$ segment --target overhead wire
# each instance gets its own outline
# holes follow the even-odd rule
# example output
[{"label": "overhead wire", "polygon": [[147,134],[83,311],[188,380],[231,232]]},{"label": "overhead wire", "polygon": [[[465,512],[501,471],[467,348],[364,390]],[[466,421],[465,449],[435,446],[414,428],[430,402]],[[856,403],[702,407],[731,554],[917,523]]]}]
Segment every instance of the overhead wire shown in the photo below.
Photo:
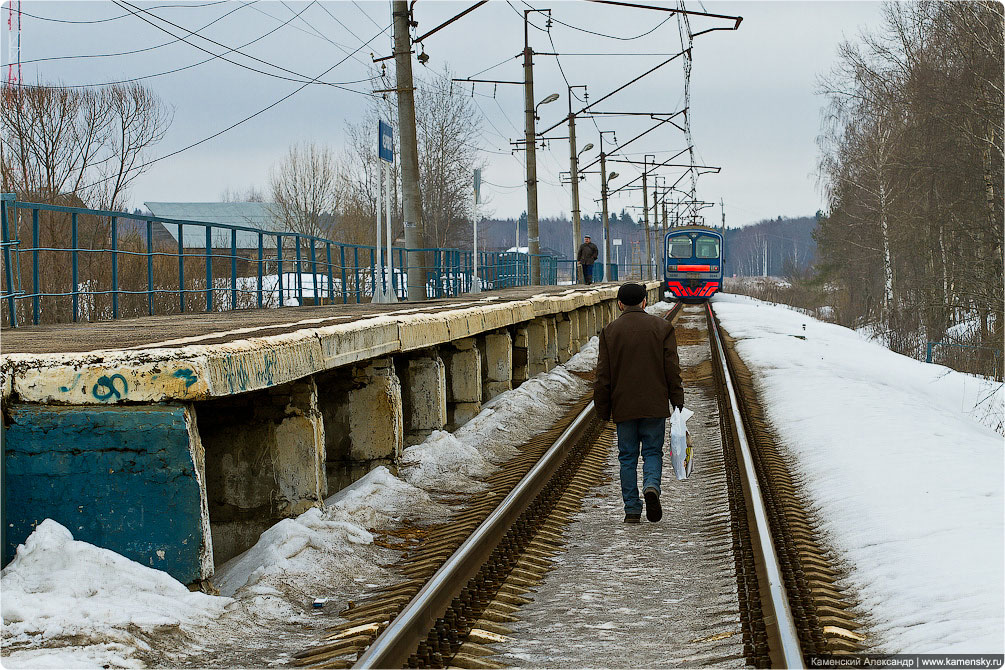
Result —
[{"label": "overhead wire", "polygon": [[[198,45],[184,38],[181,40],[194,48],[238,66],[264,75],[301,83],[308,79],[306,75],[246,53],[204,36],[196,35],[201,39],[220,47],[249,59],[279,70],[295,75],[301,79],[293,79],[262,70],[225,57]],[[147,14],[162,22],[184,31],[192,35],[192,31],[130,3],[126,0],[111,0],[118,6],[133,12],[136,17],[167,34],[177,37],[174,33],[142,15]],[[363,95],[371,95],[331,82],[320,82],[320,83],[344,90]],[[291,21],[303,13],[312,5],[317,4],[317,0],[312,0],[306,7],[289,20]],[[317,79],[311,79],[306,83],[317,83]]]},{"label": "overhead wire", "polygon": [[[275,33],[293,21],[295,17],[291,18],[256,38],[237,47],[230,48],[221,55],[203,49],[199,49],[213,55],[209,58],[165,71],[107,82],[79,84],[46,84],[46,88],[64,90],[82,88],[94,88],[135,82],[176,73],[196,67],[220,58],[232,62],[222,56],[255,43]],[[300,82],[305,81],[262,71],[239,64],[237,65],[277,78],[290,81]],[[320,82],[324,84],[342,88],[340,84],[359,83],[366,80],[338,82]],[[27,87],[32,85],[19,83],[18,86]],[[183,38],[179,38],[180,41],[190,44]],[[359,92],[352,89],[344,89],[357,93]],[[306,11],[306,7],[301,11]]]},{"label": "overhead wire", "polygon": [[[39,62],[59,60],[66,60],[92,58],[98,58],[115,57],[129,55],[146,52],[165,47],[183,41],[179,38],[159,44],[134,50],[122,52],[102,54],[88,54],[48,57],[19,61],[23,65]],[[252,7],[260,0],[251,0],[253,1],[241,4],[224,14],[192,32],[197,33],[211,26],[232,14],[247,7]]]},{"label": "overhead wire", "polygon": [[[315,77],[313,81],[304,84],[266,106],[221,130],[177,150],[143,163],[134,169],[140,169],[174,156],[211,140],[237,127],[275,107],[296,95],[302,91],[313,82],[318,80],[349,59],[349,55],[332,65]],[[384,29],[376,34],[353,53],[357,53],[375,39],[384,33]],[[113,179],[117,175],[112,175],[88,185],[85,189],[92,187]]]},{"label": "overhead wire", "polygon": [[[93,24],[109,22],[129,17],[129,13],[107,18],[94,20],[70,20],[39,16],[19,9],[18,14],[41,20],[51,22],[71,24]],[[198,8],[220,4],[230,1],[231,0],[214,0],[214,1],[196,5],[182,4],[158,5],[147,9],[178,8]]]}]

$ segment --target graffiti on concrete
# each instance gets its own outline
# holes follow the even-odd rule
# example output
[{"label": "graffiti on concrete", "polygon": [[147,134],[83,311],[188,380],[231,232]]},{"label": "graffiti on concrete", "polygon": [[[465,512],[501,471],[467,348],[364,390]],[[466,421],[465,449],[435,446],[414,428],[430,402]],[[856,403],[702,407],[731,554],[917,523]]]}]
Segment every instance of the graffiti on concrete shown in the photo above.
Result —
[{"label": "graffiti on concrete", "polygon": [[[92,395],[99,401],[106,401],[113,397],[117,400],[121,400],[124,396],[128,394],[128,384],[124,376],[120,374],[115,374],[111,376],[101,376],[94,385],[92,389]],[[121,393],[120,391],[117,382],[121,382]]]},{"label": "graffiti on concrete", "polygon": [[198,381],[198,376],[194,374],[192,370],[188,368],[183,368],[174,372],[174,377],[184,380],[186,388],[187,388],[194,384]]}]

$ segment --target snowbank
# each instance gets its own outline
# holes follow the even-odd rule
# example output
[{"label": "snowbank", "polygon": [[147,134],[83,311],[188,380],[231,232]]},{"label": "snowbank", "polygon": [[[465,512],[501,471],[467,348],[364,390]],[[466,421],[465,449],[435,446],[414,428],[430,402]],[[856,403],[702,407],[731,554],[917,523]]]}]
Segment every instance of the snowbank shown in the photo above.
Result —
[{"label": "snowbank", "polygon": [[978,387],[970,376],[893,353],[846,328],[822,322],[789,309],[738,296],[718,295],[712,301],[722,324],[737,341],[737,351],[755,375],[767,415],[801,477],[827,541],[851,567],[850,581],[871,621],[877,649],[891,653],[1001,653],[1005,647],[1005,593],[1002,570],[1005,559],[1003,438],[972,417]]},{"label": "snowbank", "polygon": [[389,526],[395,522],[422,518],[432,520],[446,518],[449,509],[432,501],[427,493],[393,476],[385,466],[379,466],[351,486],[327,499],[323,508],[312,508],[295,518],[284,519],[264,532],[255,545],[217,569],[214,582],[223,595],[235,595],[243,586],[260,595],[299,594],[296,600],[306,602],[332,585],[348,583],[360,575],[368,574],[379,577],[370,552],[361,551],[362,546],[373,544],[373,535],[368,531]]},{"label": "snowbank", "polygon": [[[41,643],[60,638],[74,638],[78,648],[61,650],[47,655],[38,665],[31,659],[31,667],[98,667],[105,663],[128,666],[139,662],[131,658],[131,649],[145,644],[133,634],[134,627],[146,631],[171,625],[186,630],[218,618],[233,600],[191,591],[164,572],[144,566],[109,550],[73,539],[69,530],[51,519],[45,519],[17,550],[15,558],[1,573],[3,630],[4,647],[23,642]],[[3,662],[10,667],[28,664],[30,656],[24,652]]]}]

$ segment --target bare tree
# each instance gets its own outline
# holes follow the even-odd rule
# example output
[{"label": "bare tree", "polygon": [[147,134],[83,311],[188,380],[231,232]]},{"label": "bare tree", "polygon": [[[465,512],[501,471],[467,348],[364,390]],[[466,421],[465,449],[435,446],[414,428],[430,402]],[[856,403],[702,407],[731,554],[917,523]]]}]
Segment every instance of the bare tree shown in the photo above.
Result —
[{"label": "bare tree", "polygon": [[121,209],[129,184],[145,170],[146,152],[163,138],[171,122],[172,114],[150,90],[138,83],[82,90],[42,85],[4,88],[0,108],[0,126],[3,132],[2,177],[4,191],[17,193],[19,198],[53,202],[60,197],[72,196],[87,205],[111,209]]},{"label": "bare tree", "polygon": [[331,237],[333,220],[339,208],[339,168],[334,151],[327,146],[313,142],[304,142],[290,147],[282,161],[273,168],[270,174],[270,209],[277,220],[290,231],[320,237]]}]

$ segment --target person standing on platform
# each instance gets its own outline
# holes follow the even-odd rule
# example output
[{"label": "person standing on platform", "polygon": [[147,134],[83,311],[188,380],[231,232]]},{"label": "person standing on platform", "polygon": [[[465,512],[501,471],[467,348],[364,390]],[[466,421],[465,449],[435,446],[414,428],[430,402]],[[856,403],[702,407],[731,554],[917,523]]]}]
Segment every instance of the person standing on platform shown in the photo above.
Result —
[{"label": "person standing on platform", "polygon": [[621,485],[626,523],[640,523],[643,504],[638,491],[638,463],[640,452],[643,460],[643,491],[647,520],[655,522],[662,518],[660,499],[666,420],[671,414],[671,407],[683,408],[684,398],[674,326],[665,319],[646,313],[646,288],[640,283],[625,283],[618,291],[618,306],[622,314],[600,332],[597,369],[594,390],[595,411],[602,420],[613,419],[616,425]]},{"label": "person standing on platform", "polygon": [[577,263],[582,266],[584,282],[591,285],[593,276],[593,266],[599,255],[598,247],[592,242],[590,236],[586,235],[584,239],[584,243],[579,247],[577,255]]}]

